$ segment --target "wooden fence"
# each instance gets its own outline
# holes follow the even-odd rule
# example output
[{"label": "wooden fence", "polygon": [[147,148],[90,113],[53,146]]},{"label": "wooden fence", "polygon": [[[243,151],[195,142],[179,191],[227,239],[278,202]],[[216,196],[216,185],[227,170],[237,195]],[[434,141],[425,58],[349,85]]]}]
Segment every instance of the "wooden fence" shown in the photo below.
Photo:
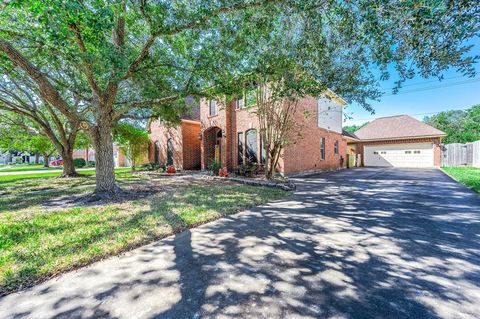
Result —
[{"label": "wooden fence", "polygon": [[458,143],[447,144],[442,147],[442,166],[471,166],[480,167],[480,141],[473,142],[464,144]]}]

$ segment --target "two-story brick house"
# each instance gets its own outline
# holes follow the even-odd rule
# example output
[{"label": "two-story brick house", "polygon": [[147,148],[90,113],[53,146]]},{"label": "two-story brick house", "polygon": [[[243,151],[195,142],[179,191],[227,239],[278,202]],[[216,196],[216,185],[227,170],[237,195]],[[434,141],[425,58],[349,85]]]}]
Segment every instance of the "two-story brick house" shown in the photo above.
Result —
[{"label": "two-story brick house", "polygon": [[[282,173],[292,173],[310,170],[337,169],[345,165],[347,143],[342,136],[342,110],[346,102],[329,90],[323,97],[317,99],[313,97],[303,98],[299,101],[295,119],[301,123],[300,137],[292,144],[286,147],[280,160],[278,170]],[[201,143],[201,169],[207,169],[209,164],[216,158],[220,160],[222,164],[231,170],[248,161],[253,162],[262,162],[265,156],[260,137],[258,119],[254,113],[254,107],[245,107],[249,97],[225,103],[204,99],[200,103]]]},{"label": "two-story brick house", "polygon": [[[249,106],[247,98],[227,102],[204,99],[199,102],[199,111],[194,118],[184,119],[178,127],[168,127],[157,121],[151,122],[149,126],[151,141],[151,145],[149,149],[149,158],[151,162],[160,162],[174,165],[180,169],[193,169],[197,167],[206,170],[212,161],[220,161],[222,165],[232,171],[248,161],[260,163],[264,161],[265,155],[259,134],[259,126],[258,119],[254,113],[255,107]],[[303,98],[299,101],[295,119],[301,123],[300,137],[296,141],[285,148],[279,163],[278,172],[283,173],[292,173],[311,170],[339,169],[345,166],[347,142],[342,135],[342,110],[346,102],[331,91],[327,91],[325,95],[319,98],[309,97]]]}]

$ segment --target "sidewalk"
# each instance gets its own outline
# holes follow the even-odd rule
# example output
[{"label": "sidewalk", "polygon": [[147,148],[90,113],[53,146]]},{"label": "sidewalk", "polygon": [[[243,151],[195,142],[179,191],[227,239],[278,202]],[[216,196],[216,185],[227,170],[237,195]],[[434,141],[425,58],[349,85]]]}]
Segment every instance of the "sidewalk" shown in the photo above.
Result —
[{"label": "sidewalk", "polygon": [[[62,171],[61,169],[43,170],[33,170],[25,171],[5,172],[1,172],[2,168],[0,168],[0,176],[11,175],[17,175],[32,174],[51,173],[57,172],[61,173]],[[79,168],[81,169],[76,169],[76,171],[82,171],[95,170],[95,168]]]}]

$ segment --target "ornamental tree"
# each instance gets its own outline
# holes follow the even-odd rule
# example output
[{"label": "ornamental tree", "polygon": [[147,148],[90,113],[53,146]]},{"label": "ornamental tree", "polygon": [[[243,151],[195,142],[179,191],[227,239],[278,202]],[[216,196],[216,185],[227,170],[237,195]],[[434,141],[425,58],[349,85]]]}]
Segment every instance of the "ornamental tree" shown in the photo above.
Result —
[{"label": "ornamental tree", "polygon": [[121,123],[115,127],[114,132],[114,140],[120,145],[131,165],[132,172],[134,171],[137,165],[141,160],[145,158],[147,152],[149,139],[148,132],[144,130],[127,123]]}]

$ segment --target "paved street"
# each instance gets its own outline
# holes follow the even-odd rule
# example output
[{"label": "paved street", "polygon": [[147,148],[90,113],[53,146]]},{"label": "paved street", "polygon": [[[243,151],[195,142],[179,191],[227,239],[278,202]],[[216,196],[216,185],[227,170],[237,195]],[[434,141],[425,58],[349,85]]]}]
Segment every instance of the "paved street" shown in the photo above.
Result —
[{"label": "paved street", "polygon": [[480,196],[455,182],[438,170],[392,169],[353,169],[297,179],[298,191],[286,199],[234,215],[176,235],[46,282],[31,289],[0,298],[0,318],[240,318],[480,318]]}]

